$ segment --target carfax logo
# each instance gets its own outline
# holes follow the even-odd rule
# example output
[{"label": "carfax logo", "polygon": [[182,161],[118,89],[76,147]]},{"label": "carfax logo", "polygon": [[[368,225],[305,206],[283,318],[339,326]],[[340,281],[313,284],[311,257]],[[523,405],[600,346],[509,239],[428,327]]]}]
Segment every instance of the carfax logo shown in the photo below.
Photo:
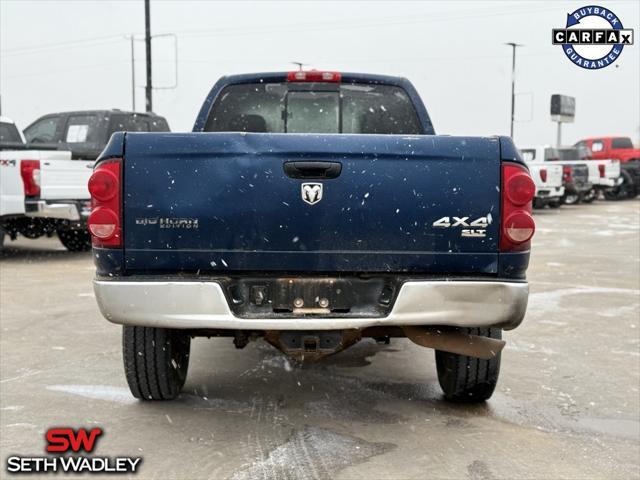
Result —
[{"label": "carfax logo", "polygon": [[[97,427],[89,430],[82,428],[75,430],[71,428],[66,427],[62,428],[52,428],[47,431],[45,437],[47,443],[46,452],[52,454],[61,454],[54,456],[22,456],[16,455],[8,457],[6,466],[7,472],[16,474],[27,473],[98,473],[131,474],[136,472],[142,461],[142,457],[99,457],[87,455],[93,452],[100,436],[104,433],[102,429]],[[87,454],[80,454],[81,450]]]},{"label": "carfax logo", "polygon": [[561,45],[567,57],[575,64],[586,69],[600,69],[613,64],[620,56],[625,45],[633,45],[633,30],[624,28],[618,16],[609,9],[593,5],[580,8],[571,13],[567,14],[566,27],[561,29],[553,29],[553,45]]}]

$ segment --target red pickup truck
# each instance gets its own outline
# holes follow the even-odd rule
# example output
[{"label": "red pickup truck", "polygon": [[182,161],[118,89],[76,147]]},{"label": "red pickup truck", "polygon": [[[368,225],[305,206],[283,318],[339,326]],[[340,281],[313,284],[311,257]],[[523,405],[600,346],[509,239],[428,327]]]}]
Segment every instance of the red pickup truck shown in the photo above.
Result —
[{"label": "red pickup truck", "polygon": [[618,199],[635,198],[640,192],[640,148],[634,148],[632,141],[629,137],[621,137],[610,136],[606,137],[594,137],[581,140],[574,145],[577,147],[586,147],[590,153],[590,159],[612,159],[619,160],[621,165],[621,176],[623,180],[621,184],[613,189],[605,193],[606,197],[612,199]]}]

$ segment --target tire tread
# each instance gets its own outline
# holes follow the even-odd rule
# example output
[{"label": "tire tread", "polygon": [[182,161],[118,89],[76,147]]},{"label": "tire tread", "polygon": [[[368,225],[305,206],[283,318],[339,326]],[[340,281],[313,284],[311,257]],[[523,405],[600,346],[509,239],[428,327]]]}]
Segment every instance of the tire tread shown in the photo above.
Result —
[{"label": "tire tread", "polygon": [[[134,397],[144,400],[167,400],[175,398],[181,390],[185,380],[188,367],[190,338],[184,334],[169,330],[159,328],[123,326],[123,358],[125,374],[130,390]],[[177,363],[177,369],[173,367],[174,358],[178,358]]]},{"label": "tire tread", "polygon": [[[487,360],[441,351],[436,351],[436,362],[439,382],[447,400],[461,402],[479,402],[490,398],[495,388],[498,379],[500,362],[500,353],[493,359]],[[461,328],[457,330],[472,335],[484,336],[501,339],[501,330],[493,328]]]}]

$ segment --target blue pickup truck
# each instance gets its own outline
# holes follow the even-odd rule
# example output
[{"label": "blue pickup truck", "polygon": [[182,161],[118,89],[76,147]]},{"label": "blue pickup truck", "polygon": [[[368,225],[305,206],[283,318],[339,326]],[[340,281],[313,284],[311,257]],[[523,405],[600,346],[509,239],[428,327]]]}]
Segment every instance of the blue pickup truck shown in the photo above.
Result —
[{"label": "blue pickup truck", "polygon": [[106,320],[123,325],[123,352],[126,377],[133,396],[145,400],[173,399],[181,391],[187,374],[191,337],[229,336],[238,348],[260,338],[300,361],[314,361],[340,351],[367,337],[382,343],[399,336],[435,350],[438,378],[447,400],[479,402],[491,397],[498,378],[503,331],[518,327],[525,314],[529,291],[525,275],[535,226],[530,212],[535,186],[512,140],[506,137],[457,137],[436,135],[429,115],[412,84],[404,78],[316,70],[227,76],[213,86],[198,115],[192,133],[115,133],[99,158],[89,184],[94,206],[89,222],[97,271],[94,286],[98,305]]}]

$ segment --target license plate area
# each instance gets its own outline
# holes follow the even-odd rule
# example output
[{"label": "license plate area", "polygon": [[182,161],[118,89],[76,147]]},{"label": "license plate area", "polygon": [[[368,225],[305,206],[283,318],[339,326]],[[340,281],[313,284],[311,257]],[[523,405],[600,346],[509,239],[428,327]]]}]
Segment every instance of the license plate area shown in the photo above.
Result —
[{"label": "license plate area", "polygon": [[312,277],[241,278],[228,280],[225,288],[230,307],[236,316],[248,318],[257,318],[321,316],[340,317],[381,317],[388,314],[395,298],[398,288],[398,279],[390,276],[379,276],[370,278],[350,277]]}]

